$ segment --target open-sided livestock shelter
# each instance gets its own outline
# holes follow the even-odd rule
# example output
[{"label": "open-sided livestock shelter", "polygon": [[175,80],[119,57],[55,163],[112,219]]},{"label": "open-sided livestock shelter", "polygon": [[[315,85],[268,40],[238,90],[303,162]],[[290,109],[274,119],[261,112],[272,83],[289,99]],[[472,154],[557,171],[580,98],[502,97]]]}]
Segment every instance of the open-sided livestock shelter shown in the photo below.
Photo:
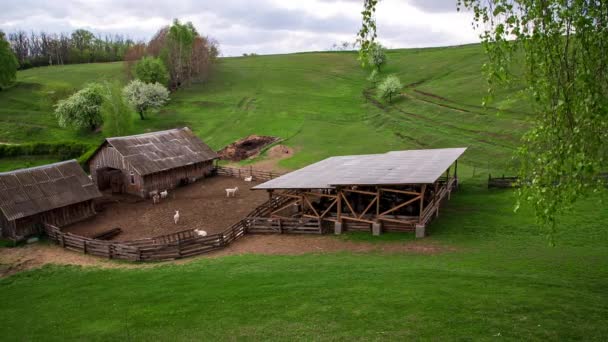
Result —
[{"label": "open-sided livestock shelter", "polygon": [[90,158],[88,162],[91,175],[100,190],[110,189],[114,192],[124,192],[146,198],[151,191],[161,191],[174,188],[181,184],[192,182],[211,173],[213,169],[213,160],[218,158],[217,154],[194,134],[188,127],[123,137],[107,138],[104,142]]},{"label": "open-sided livestock shelter", "polygon": [[421,237],[425,235],[425,228],[432,217],[438,215],[440,205],[443,199],[450,196],[451,191],[457,187],[457,160],[467,148],[436,149],[396,151],[380,154],[344,156],[332,157],[256,186],[256,190],[268,190],[271,198],[280,197],[282,205],[272,212],[266,221],[273,225],[281,225],[281,219],[293,226],[294,218],[308,227],[316,224],[320,233],[327,224],[332,224],[335,232],[340,233],[344,230],[368,230],[377,235],[382,231],[416,231],[417,236]]},{"label": "open-sided livestock shelter", "polygon": [[72,160],[48,165],[8,172],[0,173],[0,232],[3,237],[15,240],[19,240],[30,235],[38,233],[42,222],[61,227],[85,219],[95,214],[93,199],[101,196],[95,185],[76,161]]}]

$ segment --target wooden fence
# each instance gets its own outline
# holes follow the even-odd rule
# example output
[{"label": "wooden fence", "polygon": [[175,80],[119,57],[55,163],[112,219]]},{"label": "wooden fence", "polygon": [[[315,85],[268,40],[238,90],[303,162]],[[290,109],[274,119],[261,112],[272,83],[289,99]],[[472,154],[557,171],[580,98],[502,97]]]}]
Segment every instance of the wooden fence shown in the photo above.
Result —
[{"label": "wooden fence", "polygon": [[283,175],[285,173],[281,173],[269,171],[256,170],[251,167],[237,168],[231,167],[217,166],[215,169],[216,174],[219,175],[230,176],[239,178],[244,179],[248,177],[253,177],[253,181],[267,181],[278,177]]},{"label": "wooden fence", "polygon": [[504,175],[501,177],[495,177],[493,178],[491,174],[489,174],[488,179],[488,188],[509,188],[518,187],[519,185],[519,179],[517,176],[513,176],[505,177]]},{"label": "wooden fence", "polygon": [[457,183],[455,178],[451,178],[449,182],[438,189],[434,202],[429,205],[424,209],[419,223],[425,226],[432,220],[433,216],[438,216],[439,209],[443,201],[451,195],[451,192],[455,187]]},{"label": "wooden fence", "polygon": [[250,233],[287,233],[310,234],[322,234],[322,227],[321,220],[314,218],[284,218],[262,217],[249,217],[249,224],[247,230]]},{"label": "wooden fence", "polygon": [[[512,188],[520,186],[519,177],[517,176],[509,176],[505,177],[504,175],[501,177],[493,177],[489,173],[488,182],[488,188]],[[597,179],[604,183],[607,188],[608,186],[608,172],[603,172],[596,176],[596,180]]]},{"label": "wooden fence", "polygon": [[63,232],[57,227],[47,224],[43,226],[48,237],[62,247],[70,250],[101,257],[133,261],[160,261],[173,260],[203,254],[226,246],[246,233],[246,220],[242,220],[220,233],[203,237],[198,235],[192,230],[188,230],[152,238],[121,242],[98,240]]}]

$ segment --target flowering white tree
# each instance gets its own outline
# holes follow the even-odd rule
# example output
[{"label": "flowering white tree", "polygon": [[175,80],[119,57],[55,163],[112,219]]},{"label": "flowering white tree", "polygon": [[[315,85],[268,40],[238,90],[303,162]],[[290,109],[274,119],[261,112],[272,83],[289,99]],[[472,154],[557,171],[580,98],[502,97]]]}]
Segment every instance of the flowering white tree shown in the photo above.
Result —
[{"label": "flowering white tree", "polygon": [[72,95],[66,99],[59,101],[55,107],[55,115],[58,120],[59,127],[88,128],[93,131],[103,123],[101,112],[101,108],[104,97],[104,89],[100,84],[92,83]]},{"label": "flowering white tree", "polygon": [[152,83],[145,83],[139,80],[132,80],[123,90],[123,94],[127,101],[139,114],[141,119],[144,120],[144,115],[149,109],[162,107],[169,99],[169,91],[162,85],[158,83],[150,84]]},{"label": "flowering white tree", "polygon": [[377,94],[380,97],[386,99],[388,98],[389,102],[392,102],[392,97],[399,94],[402,87],[402,85],[398,77],[394,75],[389,75],[382,81],[378,87]]}]

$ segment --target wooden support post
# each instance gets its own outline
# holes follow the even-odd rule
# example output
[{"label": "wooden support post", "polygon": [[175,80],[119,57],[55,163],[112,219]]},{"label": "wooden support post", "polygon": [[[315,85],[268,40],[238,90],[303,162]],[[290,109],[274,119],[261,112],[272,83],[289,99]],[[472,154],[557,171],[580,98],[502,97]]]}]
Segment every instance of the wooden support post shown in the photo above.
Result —
[{"label": "wooden support post", "polygon": [[457,175],[458,165],[458,159],[456,159],[455,164],[454,175],[455,183],[455,187],[458,188],[458,179]]},{"label": "wooden support post", "polygon": [[267,190],[269,198],[269,200],[272,200],[273,198],[273,190],[271,189],[269,190]]},{"label": "wooden support post", "polygon": [[380,205],[381,191],[379,187],[377,187],[377,191],[376,212],[376,216],[379,216],[380,214]]},{"label": "wooden support post", "polygon": [[423,184],[421,189],[420,202],[420,203],[419,222],[422,223],[422,215],[424,208],[424,197],[426,189],[426,184]]},{"label": "wooden support post", "polygon": [[337,188],[337,221],[340,222],[341,222],[342,203],[342,193],[341,188]]}]

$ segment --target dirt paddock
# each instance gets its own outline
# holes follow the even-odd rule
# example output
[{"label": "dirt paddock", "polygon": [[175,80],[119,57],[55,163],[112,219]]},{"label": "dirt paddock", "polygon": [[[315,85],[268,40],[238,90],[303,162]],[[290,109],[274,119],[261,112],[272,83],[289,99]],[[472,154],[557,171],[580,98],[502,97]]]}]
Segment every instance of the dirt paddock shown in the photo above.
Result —
[{"label": "dirt paddock", "polygon": [[[200,180],[195,183],[170,191],[168,198],[162,200],[160,204],[154,205],[151,200],[146,200],[128,195],[114,195],[105,199],[103,207],[95,217],[63,228],[64,231],[84,236],[91,237],[97,233],[118,227],[124,231],[112,240],[121,241],[139,239],[167,234],[183,230],[196,228],[205,230],[210,234],[221,232],[244,217],[255,208],[268,199],[266,191],[253,191],[249,189],[258,183],[245,181],[232,177],[216,176]],[[235,198],[227,198],[225,189],[239,187],[239,192]],[[180,217],[179,224],[175,225],[173,219],[176,210],[179,210]]]}]

